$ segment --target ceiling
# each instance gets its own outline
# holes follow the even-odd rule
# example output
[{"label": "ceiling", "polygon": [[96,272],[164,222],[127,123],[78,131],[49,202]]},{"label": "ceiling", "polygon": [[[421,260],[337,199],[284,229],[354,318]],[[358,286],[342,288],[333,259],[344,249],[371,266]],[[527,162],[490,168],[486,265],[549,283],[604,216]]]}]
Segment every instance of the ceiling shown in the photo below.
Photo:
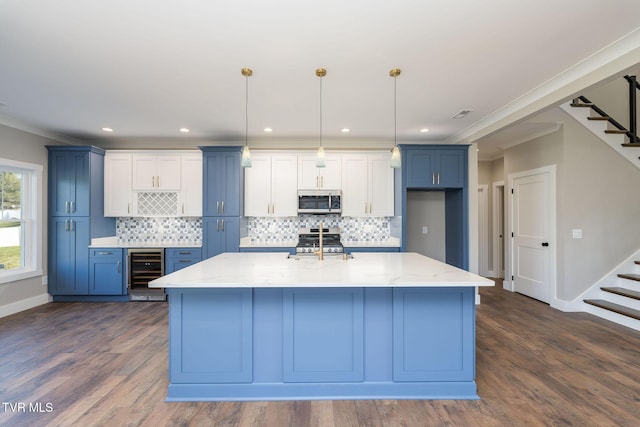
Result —
[{"label": "ceiling", "polygon": [[[138,138],[186,138],[215,141],[244,141],[246,125],[249,140],[301,140],[320,139],[320,92],[322,96],[322,137],[347,146],[350,141],[393,141],[396,128],[398,142],[478,142],[484,157],[498,157],[500,144],[490,142],[499,130],[578,90],[569,83],[592,73],[588,84],[606,76],[593,71],[617,60],[616,73],[629,64],[619,59],[639,49],[640,2],[636,0],[565,0],[544,6],[539,0],[457,0],[403,0],[395,2],[376,0],[275,1],[255,0],[134,0],[0,0],[0,123],[43,132],[73,141],[124,140]],[[397,122],[394,126],[394,81],[388,70],[397,67],[403,71],[396,79]],[[254,74],[246,81],[240,72],[242,67],[252,67]],[[462,109],[473,110],[461,120],[451,117]],[[321,67],[328,69],[321,83],[314,70]],[[507,138],[520,139],[516,127]],[[248,107],[244,102],[248,83]]]}]

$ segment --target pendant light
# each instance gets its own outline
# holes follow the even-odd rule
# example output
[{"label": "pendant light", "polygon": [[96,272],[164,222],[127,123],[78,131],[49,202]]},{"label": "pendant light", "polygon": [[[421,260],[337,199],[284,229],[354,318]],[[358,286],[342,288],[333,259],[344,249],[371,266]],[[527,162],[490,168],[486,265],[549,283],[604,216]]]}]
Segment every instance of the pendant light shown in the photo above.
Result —
[{"label": "pendant light", "polygon": [[390,167],[395,168],[401,168],[401,163],[400,151],[397,143],[397,99],[396,78],[400,75],[401,71],[398,67],[390,70],[389,75],[393,77],[394,83],[394,146],[391,152]]},{"label": "pendant light", "polygon": [[248,81],[250,76],[252,76],[253,72],[250,68],[242,68],[241,73],[245,78],[245,146],[243,147],[242,154],[241,167],[252,167],[251,156],[250,151],[248,145],[248,88]]},{"label": "pendant light", "polygon": [[316,76],[320,77],[320,98],[319,96],[320,104],[320,144],[317,152],[316,159],[316,167],[326,167],[325,158],[325,154],[322,141],[323,122],[322,121],[322,79],[326,74],[326,69],[322,68],[318,68],[315,72]]}]

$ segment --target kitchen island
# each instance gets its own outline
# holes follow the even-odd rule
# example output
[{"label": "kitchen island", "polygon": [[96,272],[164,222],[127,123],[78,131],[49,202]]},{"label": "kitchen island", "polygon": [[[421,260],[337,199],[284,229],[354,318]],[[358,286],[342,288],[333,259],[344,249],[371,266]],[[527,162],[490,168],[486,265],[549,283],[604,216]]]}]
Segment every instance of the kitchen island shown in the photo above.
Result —
[{"label": "kitchen island", "polygon": [[224,253],[153,281],[149,287],[165,287],[169,298],[169,374],[168,401],[296,400],[305,399],[478,399],[475,380],[475,287],[494,285],[492,281],[416,253],[355,253],[349,260],[339,256],[325,256],[324,261],[311,256],[297,258],[286,253]]}]

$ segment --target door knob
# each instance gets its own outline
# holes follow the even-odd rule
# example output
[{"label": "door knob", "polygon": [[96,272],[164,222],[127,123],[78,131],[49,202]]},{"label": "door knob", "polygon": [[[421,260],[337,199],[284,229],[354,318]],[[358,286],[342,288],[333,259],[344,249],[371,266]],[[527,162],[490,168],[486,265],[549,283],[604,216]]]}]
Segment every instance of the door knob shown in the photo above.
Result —
[{"label": "door knob", "polygon": [[543,242],[541,245],[544,247],[548,247],[549,245],[549,243],[547,242]]}]

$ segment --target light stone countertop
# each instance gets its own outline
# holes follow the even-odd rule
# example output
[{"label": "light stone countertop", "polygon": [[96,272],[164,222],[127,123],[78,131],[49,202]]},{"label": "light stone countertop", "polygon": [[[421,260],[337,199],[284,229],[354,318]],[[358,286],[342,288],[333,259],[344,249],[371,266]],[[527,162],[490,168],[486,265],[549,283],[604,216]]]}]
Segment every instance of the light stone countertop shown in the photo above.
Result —
[{"label": "light stone countertop", "polygon": [[[297,240],[272,242],[252,242],[249,237],[243,237],[240,241],[240,248],[288,248],[295,247],[298,242]],[[400,247],[400,238],[391,238],[382,242],[358,241],[342,241],[344,248],[361,247],[365,248],[392,247]]]},{"label": "light stone countertop", "polygon": [[313,256],[289,257],[284,251],[275,253],[223,253],[150,282],[149,286],[155,288],[252,288],[295,287],[443,287],[494,286],[493,281],[416,253],[354,253],[352,258],[345,261],[341,256],[326,256],[322,262]]}]

